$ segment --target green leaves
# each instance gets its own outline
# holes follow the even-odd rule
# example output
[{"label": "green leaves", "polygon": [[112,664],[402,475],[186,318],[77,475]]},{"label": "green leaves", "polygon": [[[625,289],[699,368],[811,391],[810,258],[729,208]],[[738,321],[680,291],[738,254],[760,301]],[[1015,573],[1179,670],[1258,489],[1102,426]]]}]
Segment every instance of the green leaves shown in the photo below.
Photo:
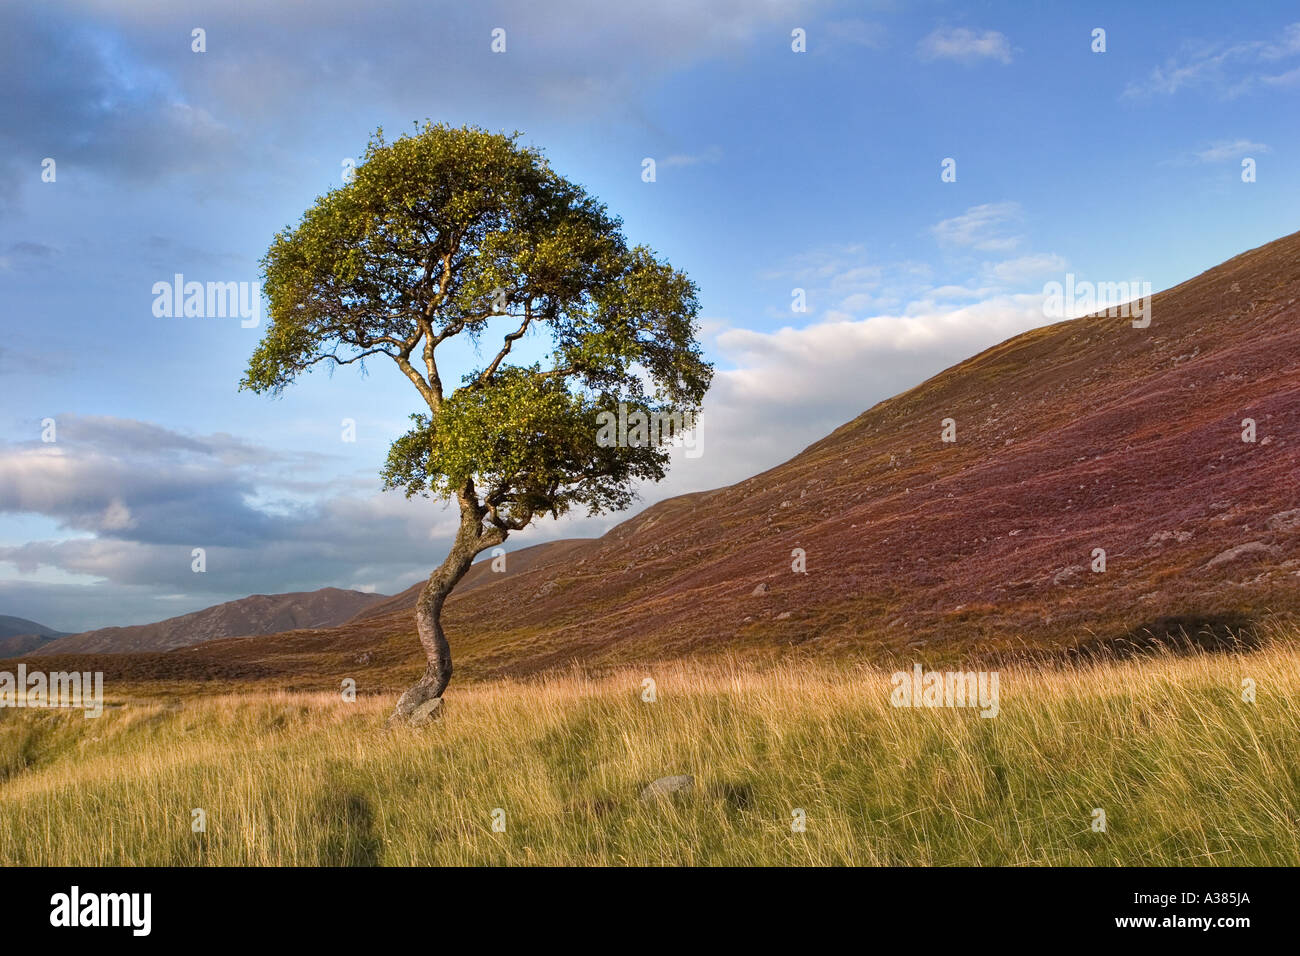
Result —
[{"label": "green leaves", "polygon": [[416,426],[393,444],[383,475],[386,487],[403,487],[408,495],[427,493],[453,498],[468,480],[483,493],[486,504],[497,507],[502,518],[547,512],[557,516],[577,505],[585,505],[591,514],[629,504],[634,480],[662,480],[668,455],[662,448],[651,446],[635,448],[601,447],[597,442],[596,416],[608,406],[604,401],[568,390],[561,379],[540,377],[537,365],[527,368],[512,367],[495,377],[491,388],[458,390],[444,402],[436,416],[412,415]]},{"label": "green leaves", "polygon": [[[580,187],[557,175],[537,150],[518,145],[518,136],[430,124],[389,144],[378,130],[351,182],[320,197],[297,225],[276,235],[263,261],[263,287],[268,297],[270,323],[249,364],[240,388],[276,392],[318,364],[347,364],[386,355],[412,383],[429,411],[413,415],[415,426],[393,444],[383,474],[386,486],[445,497],[478,494],[490,519],[504,527],[520,526],[543,511],[559,514],[578,504],[594,511],[627,506],[637,479],[661,480],[668,455],[658,448],[601,447],[596,441],[596,415],[625,401],[695,415],[712,376],[695,340],[696,291],[692,282],[644,247],[628,248],[617,219]],[[463,333],[486,345],[486,362],[445,395],[438,346]],[[552,339],[551,364],[514,365],[509,360],[517,342],[538,332]],[[500,303],[512,318],[499,346],[488,335]]]}]

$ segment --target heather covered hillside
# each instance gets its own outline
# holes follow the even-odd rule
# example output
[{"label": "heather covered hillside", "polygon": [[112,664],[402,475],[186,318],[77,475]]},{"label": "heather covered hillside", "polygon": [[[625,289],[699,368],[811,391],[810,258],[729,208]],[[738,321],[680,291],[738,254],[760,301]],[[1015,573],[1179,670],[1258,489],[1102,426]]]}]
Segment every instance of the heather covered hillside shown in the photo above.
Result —
[{"label": "heather covered hillside", "polygon": [[[1094,315],[1020,335],[876,406],[786,463],[739,485],[665,501],[631,518],[594,542],[553,544],[501,575],[480,574],[480,585],[449,602],[449,626],[469,653],[516,672],[573,658],[623,660],[668,654],[806,646],[854,654],[910,648],[986,650],[1019,645],[1060,647],[1210,625],[1224,632],[1272,612],[1300,611],[1300,233],[1242,255],[1154,298],[1150,327],[1136,329],[1129,318]],[[795,548],[805,552],[807,574],[793,572]],[[954,421],[956,442],[942,441],[944,419]]]}]

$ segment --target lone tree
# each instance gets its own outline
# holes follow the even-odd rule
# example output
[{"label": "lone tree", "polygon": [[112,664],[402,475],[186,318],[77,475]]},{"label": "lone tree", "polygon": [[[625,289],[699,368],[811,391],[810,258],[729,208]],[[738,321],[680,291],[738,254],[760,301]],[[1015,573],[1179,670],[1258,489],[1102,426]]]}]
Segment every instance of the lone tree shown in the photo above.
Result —
[{"label": "lone tree", "polygon": [[[477,556],[546,513],[556,517],[579,505],[593,514],[627,507],[637,480],[662,480],[668,460],[665,435],[620,446],[598,438],[597,416],[625,402],[652,415],[694,417],[713,374],[696,341],[697,290],[691,280],[642,246],[629,247],[617,219],[580,187],[554,172],[539,151],[519,145],[518,135],[429,124],[388,144],[378,129],[351,181],[319,198],[295,227],[278,233],[261,263],[270,322],[239,387],[274,394],[317,365],[346,365],[385,355],[410,382],[427,409],[412,415],[413,427],[392,444],[382,475],[384,487],[456,501],[461,521],[450,552],[422,589],[414,616],[428,669],[397,703],[393,718],[406,719],[422,702],[442,696],[452,674],[450,650],[439,619],[443,603]],[[465,336],[477,357],[452,389],[444,385],[443,344]]]}]

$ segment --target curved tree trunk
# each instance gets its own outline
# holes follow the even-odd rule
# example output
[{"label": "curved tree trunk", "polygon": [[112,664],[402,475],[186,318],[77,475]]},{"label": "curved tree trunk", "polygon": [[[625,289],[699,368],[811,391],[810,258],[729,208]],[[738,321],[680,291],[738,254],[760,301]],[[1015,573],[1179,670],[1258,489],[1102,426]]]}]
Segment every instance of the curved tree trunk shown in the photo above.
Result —
[{"label": "curved tree trunk", "polygon": [[481,515],[478,510],[463,502],[461,524],[451,550],[441,566],[432,573],[417,601],[415,616],[418,634],[428,662],[425,672],[416,684],[401,695],[389,722],[407,720],[415,709],[428,700],[440,697],[448,684],[453,672],[450,650],[440,620],[441,610],[449,594],[469,569],[474,559],[480,551],[504,539],[503,535],[482,533]]}]

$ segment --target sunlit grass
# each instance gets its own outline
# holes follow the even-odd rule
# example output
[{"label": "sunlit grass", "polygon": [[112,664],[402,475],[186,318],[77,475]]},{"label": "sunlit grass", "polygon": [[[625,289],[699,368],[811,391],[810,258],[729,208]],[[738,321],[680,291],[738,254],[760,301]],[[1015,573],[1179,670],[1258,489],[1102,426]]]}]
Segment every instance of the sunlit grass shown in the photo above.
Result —
[{"label": "sunlit grass", "polygon": [[[0,711],[0,863],[33,865],[354,864],[694,864],[1110,865],[1300,864],[1300,648],[1279,639],[1250,654],[1159,656],[1080,669],[1001,668],[999,716],[981,719],[977,710],[893,708],[887,672],[825,665],[668,664],[592,679],[570,673],[534,683],[504,682],[452,686],[443,720],[422,730],[383,731],[389,697],[345,702],[337,695],[237,695],[187,699],[183,703],[131,702],[88,721],[78,712]],[[652,779],[681,772],[695,775],[695,791],[686,798],[643,805],[638,794]],[[641,681],[656,680],[658,701],[641,701]],[[1242,702],[1243,677],[1257,682],[1257,702]],[[1094,807],[1106,810],[1107,832],[1090,829]],[[191,831],[194,808],[206,811],[206,833]],[[806,812],[806,833],[790,828],[796,808]],[[493,811],[505,810],[506,832],[493,832]]]}]

